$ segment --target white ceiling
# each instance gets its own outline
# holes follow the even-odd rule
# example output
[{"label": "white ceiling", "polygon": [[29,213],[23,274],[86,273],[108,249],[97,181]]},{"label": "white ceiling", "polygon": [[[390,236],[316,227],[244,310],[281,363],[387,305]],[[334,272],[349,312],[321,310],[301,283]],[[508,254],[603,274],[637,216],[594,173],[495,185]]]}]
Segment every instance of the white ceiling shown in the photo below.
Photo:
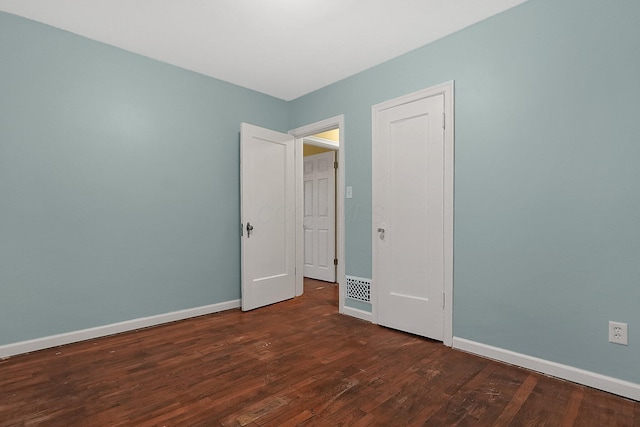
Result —
[{"label": "white ceiling", "polygon": [[0,10],[41,22],[136,53],[286,100],[291,100],[393,58],[521,3],[526,0],[118,0],[0,0]]}]

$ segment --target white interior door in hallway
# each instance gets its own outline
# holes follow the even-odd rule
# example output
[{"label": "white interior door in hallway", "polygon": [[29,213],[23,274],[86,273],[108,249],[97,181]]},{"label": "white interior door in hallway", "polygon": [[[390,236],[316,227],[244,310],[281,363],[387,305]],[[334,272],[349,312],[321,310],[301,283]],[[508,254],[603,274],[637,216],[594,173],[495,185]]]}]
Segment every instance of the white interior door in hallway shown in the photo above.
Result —
[{"label": "white interior door in hallway", "polygon": [[303,219],[304,241],[304,276],[315,279],[331,282],[335,282],[336,276],[336,268],[334,264],[335,252],[335,173],[334,165],[335,152],[330,151],[323,153],[304,157],[303,164],[304,215]]},{"label": "white interior door in hallway", "polygon": [[241,222],[242,230],[241,259],[242,263],[241,274],[242,310],[249,310],[295,297],[296,288],[295,277],[295,234],[296,230],[295,201],[294,137],[289,135],[243,123],[241,127]]},{"label": "white interior door in hallway", "polygon": [[419,93],[374,106],[373,111],[373,253],[373,284],[377,298],[374,315],[379,324],[441,341],[445,341],[445,282],[449,280],[448,263],[450,240],[449,231],[449,197],[447,174],[452,173],[446,159],[446,135],[445,93],[436,90]]}]

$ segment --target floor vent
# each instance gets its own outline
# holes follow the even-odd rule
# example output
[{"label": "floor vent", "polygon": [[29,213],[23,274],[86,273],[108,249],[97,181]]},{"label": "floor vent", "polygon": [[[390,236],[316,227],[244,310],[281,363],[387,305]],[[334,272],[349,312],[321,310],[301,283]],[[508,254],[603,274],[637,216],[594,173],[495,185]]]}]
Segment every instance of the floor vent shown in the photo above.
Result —
[{"label": "floor vent", "polygon": [[352,276],[346,276],[347,287],[346,288],[346,297],[352,299],[366,302],[370,302],[370,294],[371,280]]}]

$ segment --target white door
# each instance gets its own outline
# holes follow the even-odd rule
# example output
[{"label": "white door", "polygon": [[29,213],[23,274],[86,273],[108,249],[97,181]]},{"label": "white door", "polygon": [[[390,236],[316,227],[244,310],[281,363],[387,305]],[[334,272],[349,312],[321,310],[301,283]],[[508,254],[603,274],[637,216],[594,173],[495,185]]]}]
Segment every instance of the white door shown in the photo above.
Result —
[{"label": "white door", "polygon": [[373,280],[377,295],[377,322],[382,325],[442,341],[444,336],[444,255],[445,251],[444,194],[444,135],[444,95],[440,93],[432,96],[398,100],[373,107],[374,140],[373,151]]},{"label": "white door", "polygon": [[294,167],[294,140],[292,136],[242,123],[241,128],[241,212],[242,234],[241,254],[242,266],[241,278],[242,310],[249,310],[295,297],[295,218]]},{"label": "white door", "polygon": [[331,282],[335,282],[335,273],[336,269],[334,264],[335,252],[335,171],[334,167],[335,153],[332,151],[324,153],[303,157],[303,173],[304,211],[303,215],[304,243],[304,277]]}]

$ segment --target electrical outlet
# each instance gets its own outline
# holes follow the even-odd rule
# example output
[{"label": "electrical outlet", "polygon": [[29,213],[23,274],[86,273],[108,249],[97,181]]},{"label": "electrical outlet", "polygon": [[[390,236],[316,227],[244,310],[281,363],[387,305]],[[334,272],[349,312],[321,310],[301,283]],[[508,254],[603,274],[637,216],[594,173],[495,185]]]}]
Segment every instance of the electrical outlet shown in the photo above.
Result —
[{"label": "electrical outlet", "polygon": [[628,345],[628,324],[624,323],[609,321],[609,342],[624,345]]}]

